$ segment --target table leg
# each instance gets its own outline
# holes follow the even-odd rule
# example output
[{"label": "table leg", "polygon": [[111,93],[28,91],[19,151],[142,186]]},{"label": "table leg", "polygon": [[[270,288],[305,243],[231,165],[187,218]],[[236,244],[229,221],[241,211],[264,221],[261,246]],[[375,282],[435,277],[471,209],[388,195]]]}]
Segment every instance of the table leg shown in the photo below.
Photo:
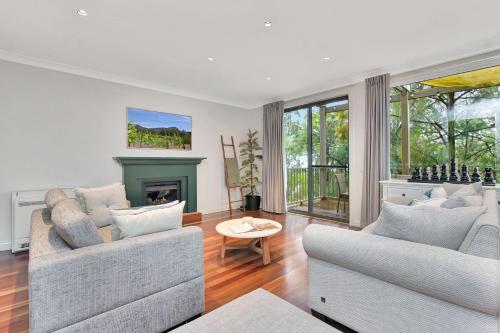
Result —
[{"label": "table leg", "polygon": [[224,258],[225,257],[226,245],[226,236],[223,236],[222,240],[221,253],[221,258]]},{"label": "table leg", "polygon": [[264,238],[260,238],[260,242],[262,250],[263,262],[264,265],[268,265],[271,261],[270,254],[269,246],[269,242],[268,237],[262,237]]}]

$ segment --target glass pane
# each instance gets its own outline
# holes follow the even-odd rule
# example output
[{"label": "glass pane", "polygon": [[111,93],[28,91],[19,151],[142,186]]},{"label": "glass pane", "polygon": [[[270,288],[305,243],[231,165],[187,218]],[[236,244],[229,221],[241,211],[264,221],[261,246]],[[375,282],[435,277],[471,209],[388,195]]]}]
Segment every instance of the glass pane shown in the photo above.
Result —
[{"label": "glass pane", "polygon": [[312,213],[319,215],[323,215],[329,217],[347,219],[349,198],[348,191],[348,162],[349,158],[348,153],[349,134],[348,121],[348,98],[343,99],[316,105],[312,107],[312,144],[313,182],[314,186],[313,191],[313,202]]},{"label": "glass pane", "polygon": [[312,212],[315,214],[337,219],[348,220],[349,214],[349,174],[347,168],[339,167],[313,167],[314,190],[313,193],[313,203]]},{"label": "glass pane", "polygon": [[307,119],[308,109],[307,108],[286,112],[284,116],[284,133],[285,155],[285,160],[287,171],[287,187],[286,191],[287,199],[287,203],[290,208],[304,212],[308,212],[308,161],[307,144]]},{"label": "glass pane", "polygon": [[[490,167],[495,170],[496,182],[500,181],[500,85],[500,66],[490,68],[393,88],[391,94],[391,173],[394,178],[407,178],[414,167],[429,167],[435,164],[449,163],[451,159],[456,159],[458,165],[465,164],[469,166],[469,174],[472,174],[473,168],[478,166],[483,176],[485,168]],[[408,144],[404,144],[405,136]]]}]

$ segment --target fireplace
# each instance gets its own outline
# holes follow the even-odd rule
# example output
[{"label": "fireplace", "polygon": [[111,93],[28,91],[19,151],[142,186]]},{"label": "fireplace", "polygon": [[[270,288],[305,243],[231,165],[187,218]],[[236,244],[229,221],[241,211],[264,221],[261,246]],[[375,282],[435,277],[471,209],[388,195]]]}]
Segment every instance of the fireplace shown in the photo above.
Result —
[{"label": "fireplace", "polygon": [[165,204],[173,201],[182,199],[182,183],[181,179],[173,180],[163,180],[160,179],[156,180],[142,180],[142,192],[141,196],[143,205],[154,205]]},{"label": "fireplace", "polygon": [[196,166],[205,158],[195,157],[115,157],[114,159],[122,165],[123,169],[123,181],[128,199],[133,207],[156,204],[177,200],[186,202],[185,209],[186,213],[197,212],[197,175]]}]

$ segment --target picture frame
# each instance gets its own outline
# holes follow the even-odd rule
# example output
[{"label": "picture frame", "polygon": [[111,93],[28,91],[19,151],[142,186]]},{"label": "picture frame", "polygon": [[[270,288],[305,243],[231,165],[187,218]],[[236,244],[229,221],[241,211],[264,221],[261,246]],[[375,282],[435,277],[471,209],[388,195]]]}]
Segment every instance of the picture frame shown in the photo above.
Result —
[{"label": "picture frame", "polygon": [[127,107],[127,147],[133,149],[155,149],[178,150],[192,150],[192,117],[187,115],[183,115],[150,110],[136,107]]}]

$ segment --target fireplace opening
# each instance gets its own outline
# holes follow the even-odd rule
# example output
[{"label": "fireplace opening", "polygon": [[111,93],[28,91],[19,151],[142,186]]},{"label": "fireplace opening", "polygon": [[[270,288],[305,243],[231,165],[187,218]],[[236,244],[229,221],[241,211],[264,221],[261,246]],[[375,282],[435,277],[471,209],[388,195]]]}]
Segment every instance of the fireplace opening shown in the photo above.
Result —
[{"label": "fireplace opening", "polygon": [[181,201],[181,180],[160,180],[156,181],[143,181],[143,194],[142,196],[144,205],[154,205],[165,204],[177,200]]}]

